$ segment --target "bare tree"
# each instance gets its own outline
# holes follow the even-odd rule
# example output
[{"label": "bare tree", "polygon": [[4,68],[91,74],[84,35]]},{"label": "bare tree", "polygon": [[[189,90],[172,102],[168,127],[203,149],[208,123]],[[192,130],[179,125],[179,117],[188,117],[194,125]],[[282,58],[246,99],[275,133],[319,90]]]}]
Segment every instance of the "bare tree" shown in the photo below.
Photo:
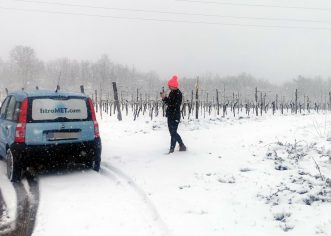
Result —
[{"label": "bare tree", "polygon": [[30,83],[38,81],[37,80],[36,76],[43,66],[41,62],[37,59],[34,51],[32,48],[25,46],[17,46],[11,50],[10,53],[10,62],[13,70],[15,71],[20,82],[20,87],[25,88],[26,88]]}]

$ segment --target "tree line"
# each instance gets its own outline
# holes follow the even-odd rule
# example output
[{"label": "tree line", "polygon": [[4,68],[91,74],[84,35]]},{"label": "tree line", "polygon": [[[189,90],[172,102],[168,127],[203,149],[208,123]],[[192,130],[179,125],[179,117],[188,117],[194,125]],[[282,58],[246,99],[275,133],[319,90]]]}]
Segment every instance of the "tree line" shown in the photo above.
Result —
[{"label": "tree line", "polygon": [[[61,58],[49,61],[44,61],[38,58],[36,53],[33,48],[26,46],[16,46],[10,51],[8,60],[2,60],[0,54],[0,96],[3,95],[6,87],[9,91],[20,89],[34,89],[37,87],[42,88],[55,89],[57,85],[66,90],[79,92],[79,86],[84,85],[86,93],[92,95],[95,90],[99,90],[104,98],[112,97],[112,82],[116,82],[120,99],[132,100],[135,97],[141,97],[153,99],[157,98],[162,87],[166,87],[166,80],[169,78],[161,78],[154,72],[141,72],[132,66],[122,65],[111,61],[109,55],[102,55],[97,61],[83,60],[75,60],[67,58]],[[193,78],[180,78],[180,87],[183,92],[186,99],[190,100],[193,92],[198,85],[199,98],[207,102],[218,99],[224,103],[228,101],[240,100],[247,104],[250,101],[255,102],[255,88],[259,88],[259,91],[266,101],[266,103],[274,101],[276,97],[285,104],[285,101],[289,103],[295,100],[294,90],[298,89],[299,93],[298,98],[299,102],[304,103],[306,98],[312,103],[316,102],[321,103],[329,100],[329,91],[331,87],[331,78],[324,79],[319,77],[309,78],[301,76],[280,85],[276,85],[265,79],[259,79],[247,74],[241,74],[234,76],[227,76],[223,77],[216,75],[206,74],[197,76]]]}]

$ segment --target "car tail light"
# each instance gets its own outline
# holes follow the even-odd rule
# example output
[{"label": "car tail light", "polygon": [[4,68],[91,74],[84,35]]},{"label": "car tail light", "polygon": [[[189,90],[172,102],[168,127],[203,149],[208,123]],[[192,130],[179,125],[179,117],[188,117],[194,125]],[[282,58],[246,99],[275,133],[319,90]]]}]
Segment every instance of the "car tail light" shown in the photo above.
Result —
[{"label": "car tail light", "polygon": [[20,143],[24,143],[25,141],[26,128],[27,116],[28,104],[28,100],[29,99],[25,98],[22,103],[19,116],[18,123],[16,127],[15,138],[15,142]]},{"label": "car tail light", "polygon": [[99,128],[98,121],[97,123],[96,116],[93,103],[91,99],[90,98],[88,99],[91,113],[93,124],[94,122],[94,130],[95,138],[100,137]]}]

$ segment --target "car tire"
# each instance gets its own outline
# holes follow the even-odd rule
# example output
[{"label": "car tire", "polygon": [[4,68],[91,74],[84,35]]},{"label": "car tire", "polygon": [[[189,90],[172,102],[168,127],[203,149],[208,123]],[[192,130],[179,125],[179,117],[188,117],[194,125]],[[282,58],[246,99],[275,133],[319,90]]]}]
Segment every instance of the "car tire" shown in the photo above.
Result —
[{"label": "car tire", "polygon": [[85,164],[86,167],[94,170],[98,172],[100,169],[100,154],[96,153],[93,153],[90,158],[90,160],[86,161]]},{"label": "car tire", "polygon": [[85,164],[85,165],[87,168],[95,170],[97,172],[99,172],[100,168],[100,161],[92,160],[91,161],[87,161]]},{"label": "car tire", "polygon": [[6,155],[7,169],[7,173],[8,179],[12,182],[18,182],[21,180],[22,170],[21,166],[18,159],[12,152],[10,149],[8,149]]},{"label": "car tire", "polygon": [[93,161],[93,165],[92,169],[97,172],[99,172],[100,168],[100,160],[95,160]]}]

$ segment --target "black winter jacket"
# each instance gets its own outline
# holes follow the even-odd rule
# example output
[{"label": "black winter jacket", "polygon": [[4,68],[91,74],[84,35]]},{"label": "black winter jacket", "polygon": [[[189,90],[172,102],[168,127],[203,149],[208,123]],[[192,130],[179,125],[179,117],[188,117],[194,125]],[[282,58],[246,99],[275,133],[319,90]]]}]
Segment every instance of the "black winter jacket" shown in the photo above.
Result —
[{"label": "black winter jacket", "polygon": [[167,106],[166,115],[169,119],[177,120],[180,121],[181,115],[180,111],[182,100],[182,94],[180,90],[178,89],[176,90],[172,90],[169,94],[169,96],[164,98],[163,101]]}]

